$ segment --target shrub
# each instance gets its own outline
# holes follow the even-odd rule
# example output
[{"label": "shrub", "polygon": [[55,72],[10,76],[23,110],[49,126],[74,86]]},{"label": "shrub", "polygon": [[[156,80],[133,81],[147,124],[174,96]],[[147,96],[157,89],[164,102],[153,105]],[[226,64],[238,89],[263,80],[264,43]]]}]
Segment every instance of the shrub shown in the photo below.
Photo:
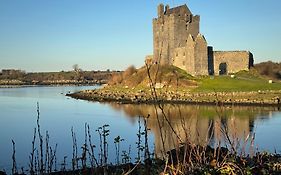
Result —
[{"label": "shrub", "polygon": [[121,73],[113,73],[111,79],[108,84],[113,85],[119,84],[122,83],[123,80],[122,75]]},{"label": "shrub", "polygon": [[123,77],[123,79],[127,79],[128,78],[138,70],[132,65],[130,66],[124,71],[122,75]]}]

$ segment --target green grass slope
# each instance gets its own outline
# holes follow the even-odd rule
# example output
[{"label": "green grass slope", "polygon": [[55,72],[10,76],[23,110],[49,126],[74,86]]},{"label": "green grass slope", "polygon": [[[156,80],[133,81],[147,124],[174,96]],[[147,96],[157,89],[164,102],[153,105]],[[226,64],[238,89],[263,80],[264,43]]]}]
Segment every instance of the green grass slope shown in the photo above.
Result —
[{"label": "green grass slope", "polygon": [[224,76],[206,77],[199,80],[198,87],[193,91],[200,92],[218,92],[249,91],[257,91],[262,90],[260,91],[269,90],[281,90],[281,83],[277,82],[269,83],[269,80],[264,78],[260,75],[253,69],[254,70],[246,71],[241,71],[235,74],[233,78],[229,75]]},{"label": "green grass slope", "polygon": [[[190,75],[185,71],[177,67],[173,66],[165,66],[153,65],[148,70],[145,66],[140,68],[141,69],[129,68],[121,73],[114,75],[109,83],[110,84],[109,88],[112,87],[121,87],[140,89],[145,89],[149,88],[149,84],[151,80],[162,85],[172,91],[175,90],[188,90],[194,92],[246,92],[250,91],[281,90],[281,82],[277,81],[270,84],[268,79],[261,75],[256,69],[252,69],[249,71],[241,71],[237,73],[232,78],[230,75],[220,76],[206,76],[194,77]],[[150,75],[151,79],[149,79],[148,72]]]}]

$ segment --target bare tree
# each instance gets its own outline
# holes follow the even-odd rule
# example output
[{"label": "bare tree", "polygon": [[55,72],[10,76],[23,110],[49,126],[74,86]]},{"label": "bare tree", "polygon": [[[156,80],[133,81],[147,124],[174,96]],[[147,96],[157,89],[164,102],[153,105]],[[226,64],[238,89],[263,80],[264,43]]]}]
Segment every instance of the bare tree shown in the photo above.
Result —
[{"label": "bare tree", "polygon": [[81,67],[80,69],[78,64],[75,64],[71,67],[73,67],[73,71],[77,74],[76,75],[75,79],[79,81],[79,80],[83,79],[83,73]]},{"label": "bare tree", "polygon": [[74,64],[72,67],[74,71],[75,72],[79,72],[80,70],[80,69],[78,64]]}]

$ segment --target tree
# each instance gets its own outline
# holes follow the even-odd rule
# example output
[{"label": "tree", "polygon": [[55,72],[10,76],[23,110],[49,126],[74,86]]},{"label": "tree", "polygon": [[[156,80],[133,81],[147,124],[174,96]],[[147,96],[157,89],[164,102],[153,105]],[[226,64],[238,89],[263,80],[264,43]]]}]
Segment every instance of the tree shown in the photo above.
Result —
[{"label": "tree", "polygon": [[75,72],[79,72],[80,70],[80,69],[78,64],[74,64],[72,67],[74,71]]},{"label": "tree", "polygon": [[83,73],[81,67],[80,69],[78,64],[75,64],[71,67],[73,67],[73,70],[76,74],[75,79],[78,81],[85,78],[83,78]]}]

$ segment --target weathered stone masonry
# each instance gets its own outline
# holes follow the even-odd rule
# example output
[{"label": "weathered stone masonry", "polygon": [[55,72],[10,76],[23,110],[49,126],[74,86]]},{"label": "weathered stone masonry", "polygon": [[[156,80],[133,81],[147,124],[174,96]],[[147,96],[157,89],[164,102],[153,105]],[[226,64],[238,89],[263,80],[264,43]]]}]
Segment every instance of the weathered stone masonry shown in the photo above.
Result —
[{"label": "weathered stone masonry", "polygon": [[213,51],[212,47],[208,46],[205,37],[199,32],[200,16],[196,15],[193,15],[186,5],[179,6],[171,9],[167,4],[164,10],[164,5],[160,4],[158,7],[158,17],[153,20],[153,56],[149,56],[149,62],[165,65],[173,65],[185,70],[192,75],[209,75],[216,74],[214,75],[233,73],[242,70],[248,70],[253,64],[253,56],[250,52],[244,51]]},{"label": "weathered stone masonry", "polygon": [[253,64],[253,57],[251,53],[250,52],[242,51],[215,51],[214,53],[213,51],[214,63],[214,74],[217,75],[223,74],[224,72],[223,64],[227,65],[226,66],[225,71],[228,73],[233,73],[237,72],[241,70],[248,70]]}]

